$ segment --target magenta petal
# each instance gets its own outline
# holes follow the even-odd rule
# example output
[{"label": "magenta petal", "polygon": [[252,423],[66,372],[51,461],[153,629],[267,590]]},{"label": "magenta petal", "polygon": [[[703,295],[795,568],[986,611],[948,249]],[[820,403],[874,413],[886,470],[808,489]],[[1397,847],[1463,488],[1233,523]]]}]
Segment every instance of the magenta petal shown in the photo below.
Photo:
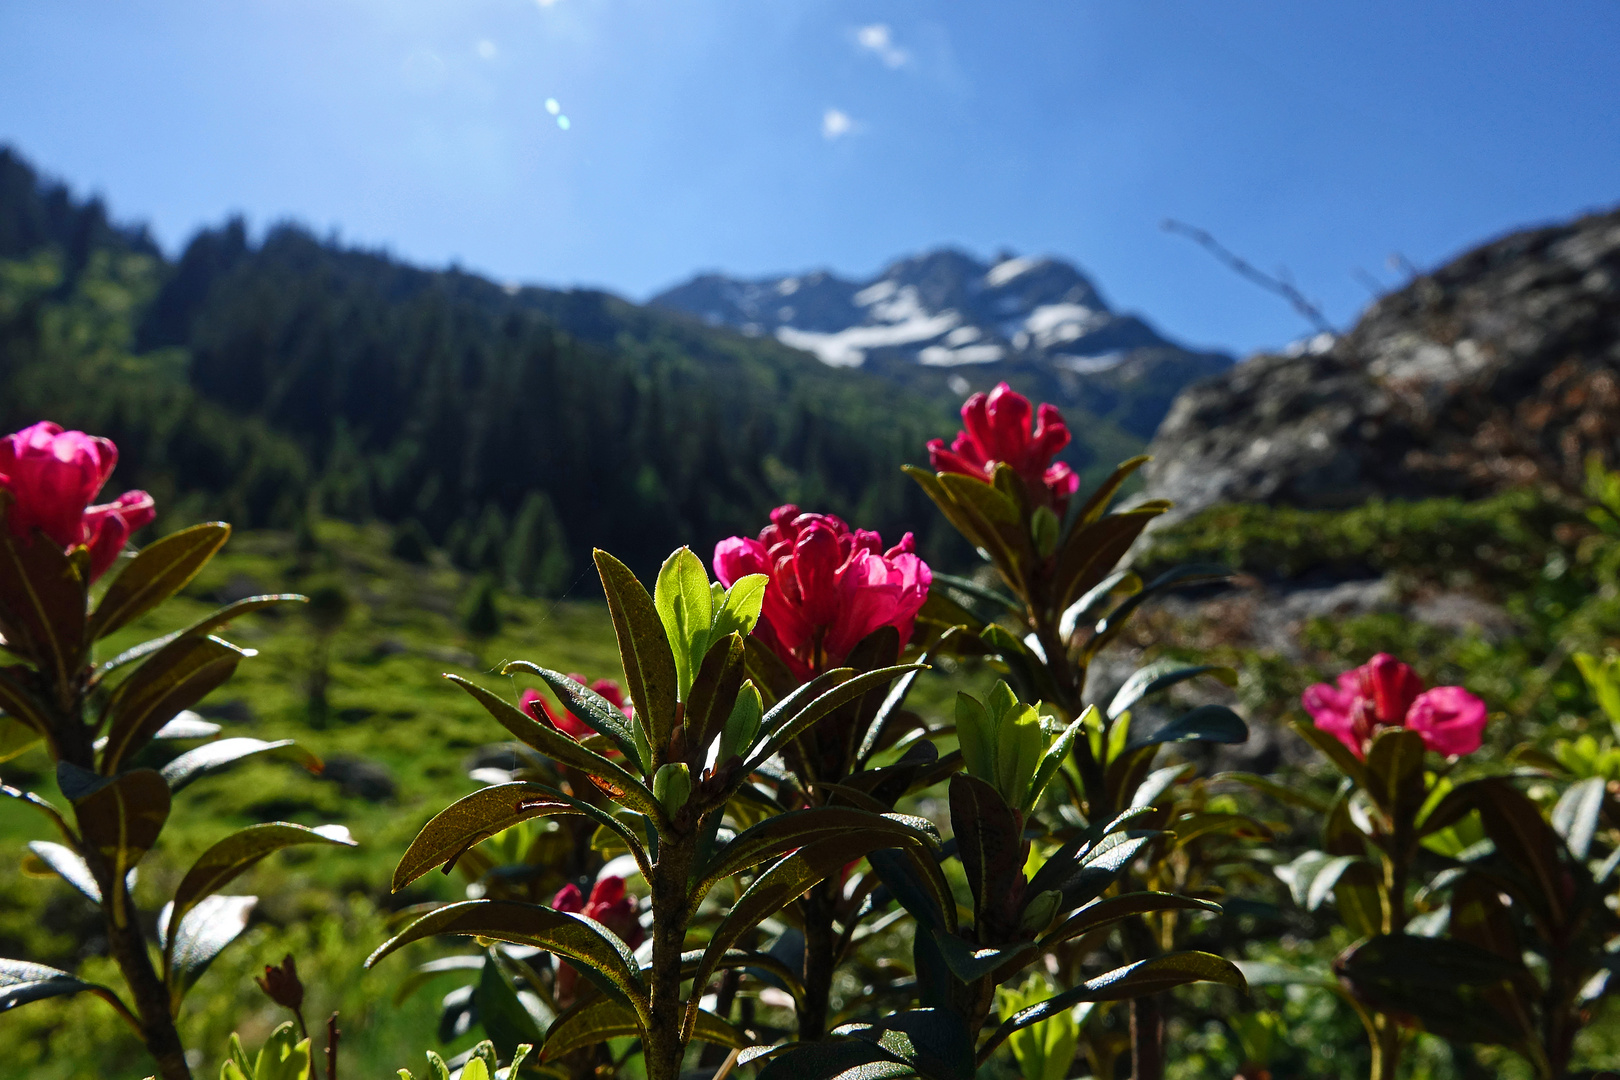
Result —
[{"label": "magenta petal", "polygon": [[1421,693],[1412,704],[1406,718],[1406,726],[1419,733],[1429,748],[1446,755],[1467,755],[1480,748],[1488,711],[1482,700],[1459,686],[1443,686]]}]

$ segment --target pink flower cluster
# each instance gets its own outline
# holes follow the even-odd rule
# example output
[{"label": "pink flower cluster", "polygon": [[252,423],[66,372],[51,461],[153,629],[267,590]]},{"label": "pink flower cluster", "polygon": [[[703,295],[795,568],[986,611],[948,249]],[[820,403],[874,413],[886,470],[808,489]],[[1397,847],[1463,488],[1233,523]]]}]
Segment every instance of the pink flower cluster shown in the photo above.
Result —
[{"label": "pink flower cluster", "polygon": [[1384,728],[1405,727],[1419,733],[1428,748],[1447,755],[1466,755],[1480,748],[1486,720],[1486,704],[1460,686],[1445,686],[1424,690],[1422,681],[1409,666],[1382,652],[1362,666],[1342,673],[1333,685],[1316,683],[1303,693],[1302,704],[1316,725],[1342,741],[1359,758],[1364,758],[1372,739]]},{"label": "pink flower cluster", "polygon": [[1046,402],[1040,405],[1031,431],[1031,401],[1001,382],[989,395],[974,393],[960,409],[965,429],[958,432],[949,450],[939,438],[928,442],[931,464],[937,472],[951,472],[992,480],[997,462],[1007,463],[1024,481],[1032,496],[1043,501],[1061,516],[1079,483],[1079,477],[1065,463],[1053,463],[1053,459],[1070,441],[1070,432],[1056,407]]},{"label": "pink flower cluster", "polygon": [[0,439],[0,487],[13,496],[5,519],[13,537],[28,542],[36,530],[67,551],[81,546],[89,549],[92,580],[100,577],[116,560],[131,535],[155,517],[152,497],[143,491],[128,491],[109,504],[90,505],[112,474],[119,454],[111,440],[63,429],[55,423],[41,422]]},{"label": "pink flower cluster", "polygon": [[836,516],[801,512],[797,506],[785,505],[771,512],[771,524],[755,539],[734,536],[717,544],[713,564],[717,578],[725,587],[750,574],[766,574],[769,578],[755,635],[784,661],[801,683],[842,663],[859,640],[883,626],[897,627],[902,646],[910,639],[916,614],[926,600],[932,579],[931,569],[914,552],[913,534],[907,532],[897,544],[885,550],[878,532],[850,528]]},{"label": "pink flower cluster", "polygon": [[[637,916],[637,902],[627,893],[624,878],[607,874],[595,883],[587,900],[576,885],[569,883],[555,894],[550,905],[558,911],[585,915],[605,926],[634,950],[642,943],[645,934]],[[557,995],[563,1002],[572,1001],[578,977],[577,971],[568,962],[560,962],[557,974]]]},{"label": "pink flower cluster", "polygon": [[[554,709],[543,695],[534,689],[524,690],[520,700],[520,707],[534,719],[577,740],[595,734],[594,730],[566,709]],[[602,679],[588,685],[595,692],[610,702],[628,717],[633,713],[619,684],[611,680]],[[568,677],[581,685],[587,685],[584,675],[570,672]]]}]

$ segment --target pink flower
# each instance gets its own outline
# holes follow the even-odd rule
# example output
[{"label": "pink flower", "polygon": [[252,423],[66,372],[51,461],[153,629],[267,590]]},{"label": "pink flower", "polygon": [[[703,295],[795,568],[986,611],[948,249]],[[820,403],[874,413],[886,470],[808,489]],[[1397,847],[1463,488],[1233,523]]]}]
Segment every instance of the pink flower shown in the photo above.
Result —
[{"label": "pink flower", "polygon": [[1416,699],[1406,716],[1406,726],[1420,733],[1428,747],[1447,755],[1467,755],[1479,749],[1486,720],[1486,707],[1481,700],[1458,686],[1445,686],[1428,690]]},{"label": "pink flower", "polygon": [[800,513],[798,506],[785,505],[771,512],[771,524],[755,539],[734,536],[716,545],[713,565],[718,580],[727,587],[746,575],[760,573],[770,577],[755,635],[777,654],[801,682],[840,664],[859,641],[882,626],[896,626],[902,646],[910,639],[916,614],[926,600],[933,572],[914,552],[914,539],[908,531],[894,547],[884,550],[878,533],[852,529],[832,515]]},{"label": "pink flower", "polygon": [[[525,690],[520,700],[520,707],[534,719],[577,740],[595,734],[594,730],[566,709],[553,709],[545,697],[534,689]],[[611,703],[628,717],[633,711],[627,705],[623,691],[615,681],[603,679],[589,685],[591,689]],[[582,685],[587,685],[583,674],[569,673],[569,678]]]},{"label": "pink flower", "polygon": [[111,475],[119,455],[113,442],[77,431],[66,432],[54,423],[42,422],[0,439],[0,486],[14,497],[6,516],[11,535],[28,542],[36,530],[66,550],[84,546],[90,551],[92,580],[100,577],[116,560],[131,535],[155,517],[153,499],[143,491],[128,491],[110,504],[89,505]]},{"label": "pink flower", "polygon": [[1468,754],[1479,748],[1486,719],[1485,703],[1459,686],[1447,686],[1425,691],[1421,680],[1410,667],[1382,652],[1363,665],[1340,674],[1336,686],[1315,683],[1302,694],[1302,703],[1317,727],[1331,733],[1363,760],[1368,746],[1381,729],[1406,726],[1419,733],[1427,747],[1447,755]]},{"label": "pink flower", "polygon": [[[569,883],[556,893],[550,906],[557,911],[583,914],[607,927],[633,950],[645,939],[638,917],[636,900],[627,894],[623,877],[608,874],[596,882],[587,901],[576,885]],[[567,962],[560,962],[557,976],[557,994],[560,999],[571,1001],[578,976],[574,968]]]},{"label": "pink flower", "polygon": [[988,396],[976,392],[960,408],[965,430],[959,431],[948,451],[942,439],[927,443],[932,466],[937,472],[952,472],[992,480],[997,462],[1007,463],[1023,479],[1032,496],[1045,502],[1061,516],[1080,481],[1067,464],[1053,462],[1052,458],[1070,442],[1070,432],[1056,407],[1044,402],[1036,412],[1036,422],[1031,433],[1031,408],[1029,400],[1002,382]]}]

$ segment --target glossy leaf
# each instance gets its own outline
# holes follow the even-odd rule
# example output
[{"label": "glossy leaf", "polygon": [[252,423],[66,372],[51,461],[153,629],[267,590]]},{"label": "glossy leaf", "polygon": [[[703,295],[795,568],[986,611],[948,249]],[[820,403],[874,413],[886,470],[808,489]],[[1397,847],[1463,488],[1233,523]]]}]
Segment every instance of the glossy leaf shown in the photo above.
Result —
[{"label": "glossy leaf", "polygon": [[230,536],[231,527],[221,521],[197,525],[166,536],[148,545],[124,565],[103,596],[89,620],[90,640],[99,640],[142,616],[182,590],[221,548]]},{"label": "glossy leaf", "polygon": [[1343,774],[1351,778],[1359,788],[1367,789],[1370,783],[1366,769],[1362,761],[1355,756],[1344,743],[1340,742],[1336,737],[1308,722],[1294,721],[1289,725],[1299,736],[1329,759]]},{"label": "glossy leaf", "polygon": [[1560,798],[1551,815],[1552,825],[1576,859],[1587,860],[1608,791],[1603,777],[1591,777],[1572,784]]},{"label": "glossy leaf", "polygon": [[[244,737],[234,737],[220,740],[203,745],[178,756],[162,768],[161,774],[171,791],[176,793],[197,779],[251,756],[296,747],[296,743],[290,739],[267,741]],[[320,772],[321,761],[305,750],[295,749],[294,755],[304,767],[312,772]]]},{"label": "glossy leaf", "polygon": [[1237,673],[1233,668],[1215,665],[1189,666],[1175,660],[1165,660],[1150,664],[1134,672],[1121,687],[1108,706],[1107,715],[1109,719],[1114,719],[1144,698],[1169,687],[1205,674],[1210,674],[1229,687],[1237,684]]},{"label": "glossy leaf", "polygon": [[178,919],[184,928],[187,914],[250,867],[274,852],[292,846],[308,844],[325,844],[354,847],[355,843],[345,827],[328,825],[315,829],[289,823],[278,822],[251,826],[221,839],[201,854],[188,870],[177,888],[172,902],[171,919]]},{"label": "glossy leaf", "polygon": [[[214,894],[198,902],[179,921],[171,941],[166,932],[159,933],[165,940],[165,954],[169,957],[168,978],[172,1003],[177,1008],[184,995],[218,955],[242,933],[257,902],[257,897]],[[160,932],[174,925],[173,919],[160,919]],[[165,916],[171,915],[172,909],[166,909]]]},{"label": "glossy leaf", "polygon": [[89,991],[106,1000],[139,1032],[140,1026],[128,1009],[111,989],[83,981],[67,972],[43,965],[15,959],[0,958],[0,1014],[35,1001]]},{"label": "glossy leaf", "polygon": [[0,626],[12,650],[33,660],[51,685],[71,686],[85,649],[87,559],[76,560],[40,533],[24,541],[13,537],[9,530],[0,530]]},{"label": "glossy leaf", "polygon": [[308,598],[298,594],[274,594],[249,597],[219,609],[188,627],[134,646],[99,666],[99,671],[102,676],[152,654],[182,638],[201,636],[220,629],[241,615],[284,603],[308,603]]},{"label": "glossy leaf", "polygon": [[1564,846],[1559,836],[1543,818],[1536,804],[1505,780],[1493,778],[1467,784],[1487,834],[1496,846],[1497,853],[1511,864],[1522,883],[1525,900],[1555,927],[1565,922],[1567,901],[1563,886],[1564,872],[1559,856]]},{"label": "glossy leaf", "polygon": [[1133,963],[1098,976],[1015,1014],[1000,1025],[980,1049],[978,1058],[981,1062],[1012,1033],[1082,1002],[1127,1000],[1147,996],[1193,982],[1215,982],[1246,993],[1247,985],[1242,972],[1228,960],[1205,952],[1179,952]]},{"label": "glossy leaf", "polygon": [[681,547],[664,562],[655,583],[654,604],[673,654],[677,681],[677,696],[684,702],[704,657],[708,653],[710,629],[713,619],[713,598],[706,569],[689,547]]},{"label": "glossy leaf", "polygon": [[1158,912],[1187,910],[1220,913],[1220,906],[1211,902],[1171,893],[1142,891],[1124,893],[1120,895],[1095,901],[1082,908],[1041,939],[1040,946],[1046,949],[1135,915]]},{"label": "glossy leaf", "polygon": [[[599,998],[570,1009],[559,1016],[547,1032],[541,1051],[542,1058],[548,1060],[565,1055],[575,1050],[614,1038],[638,1036],[642,1033],[633,1010],[609,1000]],[[751,1045],[748,1037],[722,1018],[707,1010],[699,1010],[693,1032],[693,1038],[698,1041],[739,1049]]]},{"label": "glossy leaf", "polygon": [[1055,609],[1060,612],[1069,607],[1081,596],[1089,592],[1116,570],[1117,565],[1134,544],[1148,524],[1167,509],[1169,505],[1159,502],[1104,516],[1091,524],[1074,527],[1059,549],[1052,577]]},{"label": "glossy leaf", "polygon": [[648,735],[655,747],[667,744],[674,722],[676,710],[678,677],[672,648],[652,597],[624,564],[606,552],[597,548],[593,554],[602,581],[617,639],[627,685],[639,722],[646,726]]},{"label": "glossy leaf", "polygon": [[705,764],[702,757],[715,738],[720,735],[735,705],[745,674],[746,665],[743,638],[733,633],[716,640],[699,664],[688,697],[683,722],[685,726],[687,742],[694,756],[693,763],[698,766]]},{"label": "glossy leaf", "polygon": [[1245,722],[1232,710],[1223,705],[1207,704],[1193,709],[1149,734],[1131,737],[1125,749],[1132,750],[1164,744],[1191,742],[1230,744],[1246,742],[1249,733]]},{"label": "glossy leaf", "polygon": [[35,841],[27,844],[30,851],[69,884],[93,902],[99,905],[102,900],[101,891],[87,863],[76,851],[63,845],[44,841]]},{"label": "glossy leaf", "polygon": [[458,856],[477,844],[531,818],[580,814],[615,833],[637,857],[644,874],[650,875],[642,841],[618,819],[591,804],[544,785],[530,782],[516,782],[485,787],[455,802],[430,820],[420,831],[398,863],[392,879],[392,891],[398,892],[436,867],[443,866],[448,870]]},{"label": "glossy leaf", "polygon": [[84,843],[97,849],[116,879],[121,879],[133,868],[156,841],[167,819],[170,808],[170,791],[160,774],[150,769],[135,770],[113,778],[104,778],[61,761],[58,765],[58,785],[74,804]]},{"label": "glossy leaf", "polygon": [[98,763],[103,775],[112,775],[178,713],[191,707],[232,676],[241,660],[255,654],[212,636],[181,638],[152,655],[113,691],[104,710],[107,742]]},{"label": "glossy leaf", "polygon": [[1414,821],[1426,798],[1424,779],[1424,758],[1426,747],[1420,734],[1412,729],[1392,728],[1378,733],[1368,750],[1366,769],[1369,781],[1368,793],[1397,823]]},{"label": "glossy leaf", "polygon": [[758,1074],[757,1080],[897,1080],[918,1075],[912,1065],[892,1055],[875,1043],[857,1039],[846,1039],[800,1044],[771,1059]]},{"label": "glossy leaf", "polygon": [[1415,1016],[1429,1032],[1447,1039],[1512,1045],[1524,1038],[1520,1025],[1489,1006],[1489,990],[1516,978],[1520,965],[1487,950],[1457,940],[1404,935],[1378,935],[1344,953],[1335,963],[1335,970],[1359,998],[1378,1010]]},{"label": "glossy leaf", "polygon": [[[762,729],[770,732],[745,763],[744,773],[753,771],[817,721],[846,704],[910,671],[921,669],[922,665],[909,664],[882,668],[850,677],[848,669],[836,669],[827,675],[842,674],[842,680],[771,727],[770,713],[762,724]],[[794,699],[790,698],[774,709],[773,714]]]},{"label": "glossy leaf", "polygon": [[626,1002],[639,1002],[644,994],[639,968],[626,944],[605,927],[588,917],[531,904],[502,900],[473,900],[440,907],[419,919],[373,952],[364,965],[369,968],[407,943],[438,935],[475,936],[543,949],[569,960],[578,961],[583,974],[600,976],[605,989]]},{"label": "glossy leaf", "polygon": [[938,842],[937,829],[926,819],[898,814],[880,814],[848,807],[824,806],[793,811],[771,817],[739,834],[719,851],[699,875],[700,886],[692,894],[699,901],[714,883],[793,850],[848,831],[869,831],[889,837],[882,847],[898,847],[910,844],[922,846]]},{"label": "glossy leaf", "polygon": [[836,1035],[849,1035],[880,1047],[896,1058],[914,1067],[921,1076],[939,1080],[971,1080],[975,1074],[973,1036],[959,1016],[947,1009],[923,1008],[909,1010],[888,1016],[877,1022],[848,1024],[834,1030]]},{"label": "glossy leaf", "polygon": [[[621,710],[595,691],[564,674],[523,661],[514,661],[503,666],[502,675],[508,675],[515,671],[525,671],[536,675],[550,687],[570,713],[593,730],[607,738],[631,761],[638,761],[638,755],[631,721]],[[642,762],[645,769],[651,762]]]},{"label": "glossy leaf", "polygon": [[605,781],[623,793],[622,802],[641,812],[662,821],[663,814],[651,792],[641,780],[613,761],[582,746],[574,740],[539,722],[501,698],[459,676],[445,675],[475,698],[504,727],[521,741],[562,764],[571,766]]},{"label": "glossy leaf", "polygon": [[0,763],[10,761],[26,753],[43,742],[43,737],[38,730],[0,711]]},{"label": "glossy leaf", "polygon": [[1016,961],[1022,960],[1026,963],[1035,956],[1035,943],[1026,941],[995,947],[988,947],[975,945],[954,934],[934,933],[935,941],[948,968],[957,979],[965,983],[974,983]]},{"label": "glossy leaf", "polygon": [[1137,455],[1119,464],[1109,476],[1087,498],[1077,515],[1077,522],[1082,525],[1088,525],[1102,518],[1113,498],[1122,486],[1138,468],[1152,460],[1151,455]]},{"label": "glossy leaf", "polygon": [[24,725],[40,736],[50,736],[52,727],[49,711],[27,686],[30,673],[22,666],[6,668],[0,668],[0,711],[13,721]]},{"label": "glossy leaf", "polygon": [[32,793],[0,783],[0,797],[12,798],[25,803],[42,814],[56,826],[60,834],[71,844],[77,844],[80,840],[59,810],[47,801]]},{"label": "glossy leaf", "polygon": [[492,1056],[511,1057],[520,1044],[540,1044],[543,1038],[540,1020],[520,996],[514,983],[497,956],[498,948],[490,948],[487,954],[474,995],[479,1021],[492,1045]]},{"label": "glossy leaf", "polygon": [[1017,816],[992,786],[982,780],[964,773],[952,776],[948,789],[949,807],[954,834],[977,920],[1004,931],[1012,929],[1008,924],[1015,915],[1011,908],[1014,888],[1023,864],[1023,840]]}]

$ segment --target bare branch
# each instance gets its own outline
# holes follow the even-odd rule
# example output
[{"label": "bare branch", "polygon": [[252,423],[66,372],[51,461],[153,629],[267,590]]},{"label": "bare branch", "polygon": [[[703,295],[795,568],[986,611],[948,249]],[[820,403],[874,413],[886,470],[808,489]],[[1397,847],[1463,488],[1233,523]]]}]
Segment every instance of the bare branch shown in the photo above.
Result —
[{"label": "bare branch", "polygon": [[1317,331],[1330,334],[1338,332],[1318,307],[1307,298],[1292,283],[1261,271],[1222,245],[1208,231],[1171,219],[1166,219],[1161,225],[1165,231],[1185,236],[1200,245],[1231,270],[1255,284],[1286,299],[1295,310],[1312,324]]}]

